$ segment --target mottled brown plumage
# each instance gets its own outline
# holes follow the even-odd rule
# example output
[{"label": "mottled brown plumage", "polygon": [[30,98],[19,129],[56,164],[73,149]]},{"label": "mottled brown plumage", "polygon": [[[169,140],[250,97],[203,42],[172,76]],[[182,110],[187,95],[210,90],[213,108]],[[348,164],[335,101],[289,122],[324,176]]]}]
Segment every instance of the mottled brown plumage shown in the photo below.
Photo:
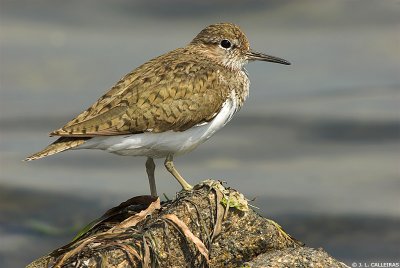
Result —
[{"label": "mottled brown plumage", "polygon": [[[226,65],[221,62],[214,60],[226,55],[218,55],[218,50],[210,50],[209,46],[218,47],[220,37],[232,40],[237,40],[238,47],[245,51],[249,50],[249,44],[245,36],[238,27],[231,24],[220,24],[216,26],[206,27],[188,46],[174,50],[147,62],[125,76],[92,106],[60,129],[51,133],[51,135],[72,137],[77,136],[117,135],[122,134],[148,132],[162,132],[170,130],[177,131],[183,131],[197,124],[210,121],[220,109],[233,87],[237,91],[239,96],[246,94],[243,90],[245,81],[240,69],[233,72],[226,72]],[[232,55],[233,60],[241,55],[243,62],[247,60],[241,51]]]},{"label": "mottled brown plumage", "polygon": [[[228,23],[220,23],[206,27],[186,46],[175,50],[148,61],[125,76],[93,105],[61,128],[50,133],[51,136],[58,136],[62,137],[42,151],[27,158],[26,160],[34,160],[72,148],[77,148],[89,140],[96,137],[127,135],[146,133],[184,132],[215,119],[228,100],[232,101],[231,105],[235,105],[233,113],[241,107],[248,94],[249,82],[244,66],[248,61],[255,60],[271,61],[286,64],[290,64],[282,59],[251,51],[248,40],[242,31],[235,25]],[[172,160],[172,155],[181,149],[177,148],[169,153],[166,162],[167,169],[177,178],[185,189],[190,187],[173,167]],[[152,159],[153,155],[145,154],[152,160],[146,164],[150,178],[151,168],[155,174]],[[231,119],[230,115],[224,119],[224,124]],[[154,196],[155,184],[151,192]],[[100,147],[105,145],[97,145],[92,148]],[[168,167],[169,160],[172,164]],[[194,143],[193,148],[198,145]]]},{"label": "mottled brown plumage", "polygon": [[[113,135],[148,132],[183,131],[197,124],[210,121],[220,109],[230,92],[229,83],[235,80],[240,82],[240,77],[230,73],[222,75],[226,81],[221,81],[221,74],[224,66],[210,65],[205,55],[190,55],[190,48],[181,48],[152,60],[139,67],[124,77],[106,94],[87,110],[79,115],[60,129],[51,133],[51,135],[66,136],[83,136],[90,137],[100,135]],[[244,87],[238,83],[238,88]]]}]

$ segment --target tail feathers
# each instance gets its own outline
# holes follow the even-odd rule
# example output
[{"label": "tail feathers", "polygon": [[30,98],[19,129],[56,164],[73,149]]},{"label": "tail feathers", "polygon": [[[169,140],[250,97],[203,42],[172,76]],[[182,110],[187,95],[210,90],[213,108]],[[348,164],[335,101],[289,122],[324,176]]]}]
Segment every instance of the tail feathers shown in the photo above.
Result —
[{"label": "tail feathers", "polygon": [[47,146],[45,149],[26,158],[24,161],[28,161],[35,160],[55,154],[66,150],[74,148],[86,142],[86,140],[91,139],[88,137],[83,138],[69,137],[61,137],[58,139],[53,143]]}]

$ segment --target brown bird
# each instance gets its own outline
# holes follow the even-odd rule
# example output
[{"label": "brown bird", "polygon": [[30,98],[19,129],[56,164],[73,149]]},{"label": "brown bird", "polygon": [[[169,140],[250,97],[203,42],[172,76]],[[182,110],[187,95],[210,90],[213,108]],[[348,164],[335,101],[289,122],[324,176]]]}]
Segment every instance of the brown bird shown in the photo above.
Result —
[{"label": "brown bird", "polygon": [[250,82],[244,66],[250,61],[258,60],[290,65],[289,61],[250,50],[248,39],[238,26],[230,23],[218,23],[206,27],[185,47],[179,48],[153,59],[145,63],[126,75],[94,104],[60,129],[51,132],[49,136],[59,136],[61,137],[41,151],[26,158],[27,161],[38,159],[70,149],[99,149],[120,155],[137,156],[147,156],[146,169],[149,178],[151,194],[157,196],[154,173],[155,167],[153,158],[165,158],[165,166],[186,191],[192,188],[176,170],[173,163],[173,156],[189,152],[208,139],[218,130],[222,128],[242,106],[248,95]]}]

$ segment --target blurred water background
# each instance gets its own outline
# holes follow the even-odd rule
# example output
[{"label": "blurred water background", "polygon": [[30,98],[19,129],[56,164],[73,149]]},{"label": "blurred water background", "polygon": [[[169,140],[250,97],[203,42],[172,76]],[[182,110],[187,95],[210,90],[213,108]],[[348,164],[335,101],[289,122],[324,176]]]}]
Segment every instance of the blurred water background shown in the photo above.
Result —
[{"label": "blurred water background", "polygon": [[[184,1],[180,0],[132,1],[123,0],[109,1],[64,1],[46,0],[24,1],[1,0],[0,13],[0,227],[0,267],[20,267],[62,245],[68,243],[78,229],[111,207],[131,197],[149,193],[143,158],[121,157],[98,151],[76,151],[63,153],[35,162],[20,162],[28,155],[41,149],[53,140],[47,134],[65,123],[89,106],[122,76],[145,61],[189,42],[202,28],[211,23],[229,21],[240,25],[247,35],[254,49],[292,61],[292,66],[262,63],[247,65],[252,84],[250,96],[245,106],[225,128],[191,154],[176,158],[176,165],[192,184],[207,178],[221,179],[251,198],[261,214],[277,221],[292,235],[312,247],[322,247],[333,255],[349,264],[353,262],[400,262],[400,173],[399,169],[400,129],[400,1],[361,0],[347,1],[266,1],[258,0]],[[159,160],[156,172],[158,190],[172,198],[179,187]]]}]

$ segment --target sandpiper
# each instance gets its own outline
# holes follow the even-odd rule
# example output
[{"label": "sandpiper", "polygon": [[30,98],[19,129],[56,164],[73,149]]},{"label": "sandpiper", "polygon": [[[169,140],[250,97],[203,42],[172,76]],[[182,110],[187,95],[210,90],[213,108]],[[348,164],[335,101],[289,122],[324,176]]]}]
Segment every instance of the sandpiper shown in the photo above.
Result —
[{"label": "sandpiper", "polygon": [[155,170],[154,158],[165,158],[165,167],[178,181],[184,190],[189,190],[193,187],[181,176],[174,166],[173,157],[191,151],[211,137],[215,132],[223,127],[242,106],[248,95],[250,82],[244,66],[250,61],[258,60],[290,65],[286,60],[250,50],[248,39],[238,26],[230,23],[217,23],[205,28],[187,45],[150,60],[126,75],[90,107],[61,128],[50,133],[50,136],[60,136],[57,140],[41,151],[26,158],[27,161],[34,160],[71,149],[98,149],[121,155],[147,157],[146,166],[152,196],[157,196],[154,172]]}]

